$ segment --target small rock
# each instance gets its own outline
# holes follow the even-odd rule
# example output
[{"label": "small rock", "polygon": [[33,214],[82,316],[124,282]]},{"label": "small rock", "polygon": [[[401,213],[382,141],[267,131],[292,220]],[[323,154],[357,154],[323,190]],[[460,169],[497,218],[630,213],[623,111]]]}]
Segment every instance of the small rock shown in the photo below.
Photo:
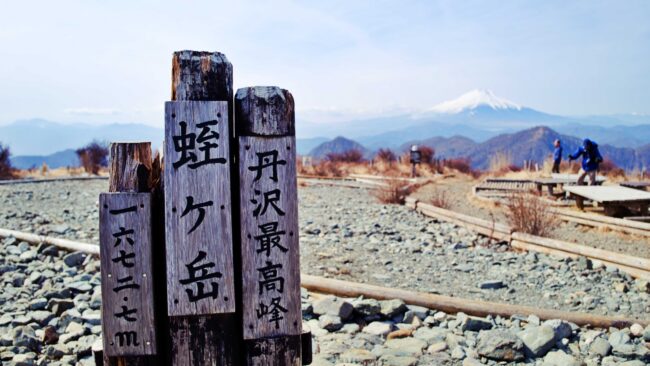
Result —
[{"label": "small rock", "polygon": [[561,351],[555,351],[553,352],[549,352],[544,358],[544,366],[579,366],[580,364],[574,357],[565,353]]},{"label": "small rock", "polygon": [[63,259],[64,263],[69,267],[77,267],[81,265],[84,261],[87,256],[87,254],[82,252],[74,252],[64,256]]},{"label": "small rock", "polygon": [[553,330],[550,326],[542,325],[544,326],[531,326],[518,333],[519,338],[523,341],[527,355],[532,358],[544,356],[553,346],[555,343],[555,334]]},{"label": "small rock", "polygon": [[381,336],[385,336],[389,334],[394,328],[393,324],[390,322],[386,322],[374,321],[369,324],[361,330],[365,333]]},{"label": "small rock", "polygon": [[352,305],[348,302],[334,296],[327,296],[317,300],[313,304],[313,313],[317,315],[329,315],[333,316],[338,317],[344,320],[348,319],[352,314],[354,309]]},{"label": "small rock", "polygon": [[635,337],[639,337],[643,335],[644,330],[643,328],[640,324],[636,323],[630,327],[630,334]]},{"label": "small rock", "polygon": [[319,319],[319,323],[318,323],[320,327],[329,331],[332,332],[336,331],[342,328],[343,324],[340,317],[331,315],[322,315]]},{"label": "small rock", "polygon": [[479,355],[491,359],[498,361],[518,361],[524,359],[524,346],[522,341],[513,334],[504,330],[489,330],[479,332],[478,339],[478,343],[476,349]]},{"label": "small rock", "polygon": [[594,339],[589,348],[589,353],[598,355],[602,357],[605,357],[609,355],[611,351],[612,347],[608,341],[603,338],[599,337],[595,339]]},{"label": "small rock", "polygon": [[51,326],[44,327],[42,341],[45,344],[55,344],[59,341],[59,336],[55,328]]},{"label": "small rock", "polygon": [[496,280],[492,280],[490,281],[485,281],[480,283],[479,286],[480,289],[499,289],[505,287],[503,281]]},{"label": "small rock", "polygon": [[447,350],[448,346],[447,346],[446,342],[442,341],[433,344],[427,348],[427,352],[431,354],[432,354],[440,352]]},{"label": "small rock", "polygon": [[392,318],[405,312],[407,308],[403,300],[397,299],[392,300],[386,300],[380,302],[381,308],[380,313],[387,318]]}]

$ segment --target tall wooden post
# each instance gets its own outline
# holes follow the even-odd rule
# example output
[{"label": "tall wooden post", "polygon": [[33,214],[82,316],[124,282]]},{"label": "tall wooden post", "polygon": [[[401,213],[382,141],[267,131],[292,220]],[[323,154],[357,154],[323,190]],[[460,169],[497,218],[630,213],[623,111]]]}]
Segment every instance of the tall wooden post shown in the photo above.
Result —
[{"label": "tall wooden post", "polygon": [[192,51],[174,52],[172,71],[172,101],[166,105],[165,189],[167,245],[168,306],[170,313],[170,357],[173,365],[238,365],[240,332],[235,312],[235,287],[237,273],[233,264],[233,237],[232,233],[230,176],[233,160],[229,147],[232,136],[232,101],[233,97],[232,66],[224,54]]},{"label": "tall wooden post", "polygon": [[251,87],[238,90],[235,99],[235,131],[238,141],[240,227],[242,327],[244,340],[244,365],[301,365],[301,336],[302,327],[298,230],[298,207],[296,165],[294,102],[291,92],[275,87]]},{"label": "tall wooden post", "polygon": [[162,248],[155,248],[155,238],[152,227],[155,221],[152,217],[152,177],[157,174],[152,164],[150,143],[113,143],[110,148],[111,160],[109,184],[109,193],[100,195],[100,246],[102,266],[102,316],[103,338],[103,365],[108,366],[152,366],[166,364],[157,356],[159,338],[164,329],[160,329],[160,322],[165,315],[154,307],[155,301],[155,281],[164,280],[164,273],[160,277],[160,267],[153,265],[153,252]]}]

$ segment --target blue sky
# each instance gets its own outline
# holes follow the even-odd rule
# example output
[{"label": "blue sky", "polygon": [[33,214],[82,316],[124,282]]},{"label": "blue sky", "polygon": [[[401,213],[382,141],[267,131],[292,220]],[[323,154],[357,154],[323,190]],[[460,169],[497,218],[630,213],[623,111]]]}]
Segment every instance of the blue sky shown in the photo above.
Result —
[{"label": "blue sky", "polygon": [[64,122],[138,122],[163,126],[162,103],[170,97],[171,52],[182,49],[223,51],[234,65],[236,86],[279,85],[294,93],[299,119],[318,121],[349,119],[425,109],[475,88],[489,88],[500,96],[549,113],[572,115],[626,113],[650,114],[650,1],[509,1],[227,1],[60,1],[16,1],[4,3],[0,28],[0,98],[2,102],[0,124],[37,117]]}]

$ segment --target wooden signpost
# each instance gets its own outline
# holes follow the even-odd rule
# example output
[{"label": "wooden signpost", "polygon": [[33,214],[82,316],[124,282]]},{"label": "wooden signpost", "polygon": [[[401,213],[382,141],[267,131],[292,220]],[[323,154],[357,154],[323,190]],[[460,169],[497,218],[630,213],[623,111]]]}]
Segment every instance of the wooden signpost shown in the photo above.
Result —
[{"label": "wooden signpost", "polygon": [[167,271],[167,298],[169,316],[206,315],[235,312],[235,297],[233,265],[231,207],[228,108],[227,102],[207,101],[166,102],[165,115],[166,134],[165,159],[165,192]]},{"label": "wooden signpost", "polygon": [[275,87],[252,87],[238,90],[235,99],[236,116],[235,123],[239,154],[240,232],[241,238],[242,318],[246,365],[300,365],[300,336],[302,329],[302,320],[300,298],[300,281],[297,192],[294,107],[293,97],[288,91]]},{"label": "wooden signpost", "polygon": [[165,190],[166,222],[168,306],[170,312],[171,350],[172,365],[238,365],[240,334],[236,315],[235,280],[231,210],[232,194],[231,172],[233,165],[230,148],[233,92],[232,79],[232,65],[222,53],[183,51],[174,53],[172,73],[172,102],[166,104]]},{"label": "wooden signpost", "polygon": [[156,330],[154,316],[154,305],[152,272],[151,201],[151,193],[106,193],[100,195],[100,253],[102,273],[102,285],[103,305],[102,310],[104,342],[104,351],[107,356],[144,355],[156,354]]},{"label": "wooden signpost", "polygon": [[164,318],[156,302],[156,294],[161,292],[155,281],[163,277],[164,269],[154,264],[155,252],[155,229],[159,226],[152,212],[154,194],[149,192],[154,188],[152,177],[158,174],[153,165],[150,143],[112,143],[110,149],[110,164],[109,193],[100,194],[100,251],[102,284],[102,330],[103,352],[102,363],[106,366],[143,366],[166,365],[163,359],[159,358],[158,346],[160,339],[165,339],[167,333],[160,323]]},{"label": "wooden signpost", "polygon": [[174,53],[172,73],[172,101],[165,104],[164,180],[151,172],[161,170],[161,163],[152,162],[150,144],[116,144],[112,146],[110,192],[100,195],[103,349],[105,366],[300,365],[311,360],[311,338],[302,334],[299,255],[294,100],[288,91],[275,87],[256,87],[240,89],[236,96],[237,116],[235,122],[231,64],[222,53],[182,51]]}]

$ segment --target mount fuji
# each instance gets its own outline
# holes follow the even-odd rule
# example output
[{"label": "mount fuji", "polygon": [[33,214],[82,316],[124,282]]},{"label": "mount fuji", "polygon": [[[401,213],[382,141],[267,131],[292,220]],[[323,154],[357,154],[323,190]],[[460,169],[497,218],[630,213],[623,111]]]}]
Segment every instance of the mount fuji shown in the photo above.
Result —
[{"label": "mount fuji", "polygon": [[645,118],[636,117],[631,120],[623,117],[633,115],[591,116],[560,116],[539,111],[498,96],[490,89],[474,89],[458,97],[421,110],[384,117],[325,124],[312,124],[301,120],[297,126],[299,135],[307,133],[312,136],[330,137],[341,135],[356,140],[370,150],[375,150],[382,147],[396,148],[406,142],[425,138],[462,136],[481,142],[503,133],[511,133],[542,125],[550,127],[559,132],[584,137],[588,135],[600,142],[619,145],[621,141],[625,141],[625,146],[640,146],[650,142],[650,115]]}]

